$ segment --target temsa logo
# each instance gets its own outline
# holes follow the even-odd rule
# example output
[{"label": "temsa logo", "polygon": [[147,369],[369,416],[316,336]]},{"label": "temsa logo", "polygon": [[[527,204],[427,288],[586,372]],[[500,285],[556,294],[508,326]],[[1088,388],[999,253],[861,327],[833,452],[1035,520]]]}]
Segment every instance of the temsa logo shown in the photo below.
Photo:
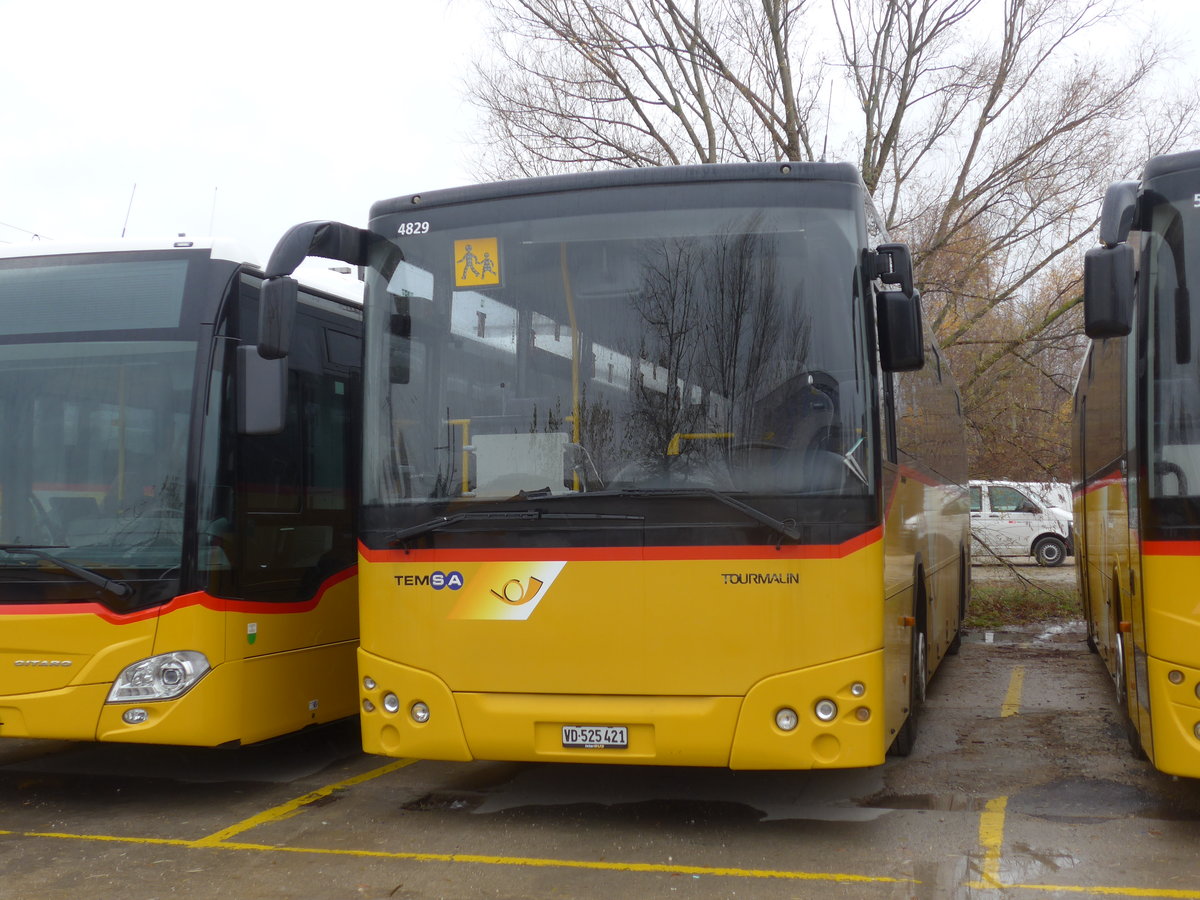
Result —
[{"label": "temsa logo", "polygon": [[439,591],[446,588],[456,591],[463,587],[465,583],[463,575],[457,571],[444,572],[436,571],[430,574],[418,575],[397,575],[393,576],[397,586],[415,587],[420,586],[426,586]]}]

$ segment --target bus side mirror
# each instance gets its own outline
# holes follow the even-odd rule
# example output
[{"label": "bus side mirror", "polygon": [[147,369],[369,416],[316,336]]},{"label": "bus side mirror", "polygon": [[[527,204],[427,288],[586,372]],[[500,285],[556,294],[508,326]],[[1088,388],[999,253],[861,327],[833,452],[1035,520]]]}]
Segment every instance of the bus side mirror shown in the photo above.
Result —
[{"label": "bus side mirror", "polygon": [[877,325],[881,365],[884,371],[890,372],[918,370],[924,366],[924,351],[923,330],[919,292],[908,295],[901,291],[884,291],[877,294]]},{"label": "bus side mirror", "polygon": [[239,345],[237,349],[237,400],[238,432],[244,435],[259,435],[278,434],[283,431],[286,419],[288,366],[286,358],[264,358],[255,345]]},{"label": "bus side mirror", "polygon": [[1097,339],[1124,336],[1130,334],[1132,323],[1134,288],[1134,250],[1130,245],[1123,243],[1110,247],[1095,247],[1087,251],[1084,262],[1084,306],[1085,332],[1089,338]]},{"label": "bus side mirror", "polygon": [[261,287],[258,332],[258,353],[263,359],[270,360],[286,358],[290,349],[290,338],[298,300],[298,282],[290,277],[275,277],[264,280]]},{"label": "bus side mirror", "polygon": [[1127,240],[1135,218],[1137,201],[1138,182],[1134,181],[1113,182],[1107,189],[1103,200],[1099,230],[1100,243],[1110,248]]},{"label": "bus side mirror", "polygon": [[911,254],[907,245],[902,243],[885,243],[876,247],[875,262],[875,274],[884,284],[899,285],[902,293],[910,298],[914,293],[914,281]]}]

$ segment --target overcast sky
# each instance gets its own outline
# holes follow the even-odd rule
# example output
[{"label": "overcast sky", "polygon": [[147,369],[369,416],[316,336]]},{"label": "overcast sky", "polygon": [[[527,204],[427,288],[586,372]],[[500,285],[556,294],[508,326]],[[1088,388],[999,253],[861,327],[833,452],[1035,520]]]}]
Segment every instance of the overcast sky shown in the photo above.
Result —
[{"label": "overcast sky", "polygon": [[[146,236],[219,234],[246,242],[263,261],[284,229],[302,220],[330,218],[365,226],[369,205],[378,199],[472,182],[472,148],[488,141],[463,95],[468,64],[487,42],[480,0],[209,0],[198,3],[137,0],[0,0],[0,242],[27,241],[33,233],[57,240]],[[1132,0],[1135,24],[1158,20],[1168,34],[1186,34],[1195,13],[1194,0]],[[1193,41],[1183,48],[1187,78],[1200,71],[1200,50]]]},{"label": "overcast sky", "polygon": [[145,0],[0,0],[0,92],[4,112],[0,136],[0,242],[28,241],[31,232],[55,239],[118,238],[126,224],[129,237],[214,233],[241,240],[257,252],[262,262],[281,233],[295,222],[329,217],[365,226],[369,205],[377,199],[471,182],[472,109],[463,99],[465,69],[484,33],[477,0],[204,0],[198,4]]}]

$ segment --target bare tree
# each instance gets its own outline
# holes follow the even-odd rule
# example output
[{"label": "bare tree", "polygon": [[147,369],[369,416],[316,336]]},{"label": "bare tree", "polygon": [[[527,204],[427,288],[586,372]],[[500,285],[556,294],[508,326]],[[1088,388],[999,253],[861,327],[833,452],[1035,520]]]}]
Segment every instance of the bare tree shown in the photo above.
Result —
[{"label": "bare tree", "polygon": [[[1100,193],[1108,181],[1135,173],[1143,160],[1195,134],[1196,92],[1158,99],[1148,114],[1142,90],[1168,58],[1160,45],[1140,34],[1099,56],[1089,52],[1088,38],[1119,23],[1123,0],[596,0],[489,0],[497,16],[497,59],[477,66],[473,90],[496,136],[484,162],[488,175],[503,177],[615,166],[812,159],[823,153],[813,133],[824,134],[828,85],[841,84],[854,102],[839,104],[839,120],[855,119],[848,145],[893,234],[914,245],[927,315],[954,363],[969,414],[981,411],[1006,365],[1056,373],[1063,363],[1054,353],[1079,329],[1078,290],[1061,291],[1096,226]],[[1051,377],[1049,385],[1063,393],[1066,382]]]},{"label": "bare tree", "polygon": [[487,172],[498,177],[599,167],[718,162],[733,160],[806,159],[813,157],[808,125],[817,103],[821,75],[811,76],[805,39],[795,39],[796,26],[812,0],[724,0],[683,4],[670,0],[492,0],[497,19],[498,60],[478,65],[472,95],[478,98],[500,140],[491,144]]}]

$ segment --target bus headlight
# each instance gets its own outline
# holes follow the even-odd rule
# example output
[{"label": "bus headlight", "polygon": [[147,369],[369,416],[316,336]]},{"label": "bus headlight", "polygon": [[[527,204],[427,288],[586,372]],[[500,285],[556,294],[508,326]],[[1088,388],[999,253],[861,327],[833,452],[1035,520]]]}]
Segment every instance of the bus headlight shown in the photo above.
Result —
[{"label": "bus headlight", "polygon": [[798,724],[798,717],[795,711],[789,708],[782,708],[775,713],[775,721],[778,728],[783,731],[789,732],[795,729]]},{"label": "bus headlight", "polygon": [[194,686],[211,667],[205,655],[196,651],[178,651],[142,660],[129,666],[121,672],[114,682],[106,702],[111,703],[172,699],[181,695]]},{"label": "bus headlight", "polygon": [[832,700],[824,699],[817,702],[814,708],[814,712],[817,718],[823,722],[828,722],[832,721],[837,717],[838,711],[837,705]]}]

